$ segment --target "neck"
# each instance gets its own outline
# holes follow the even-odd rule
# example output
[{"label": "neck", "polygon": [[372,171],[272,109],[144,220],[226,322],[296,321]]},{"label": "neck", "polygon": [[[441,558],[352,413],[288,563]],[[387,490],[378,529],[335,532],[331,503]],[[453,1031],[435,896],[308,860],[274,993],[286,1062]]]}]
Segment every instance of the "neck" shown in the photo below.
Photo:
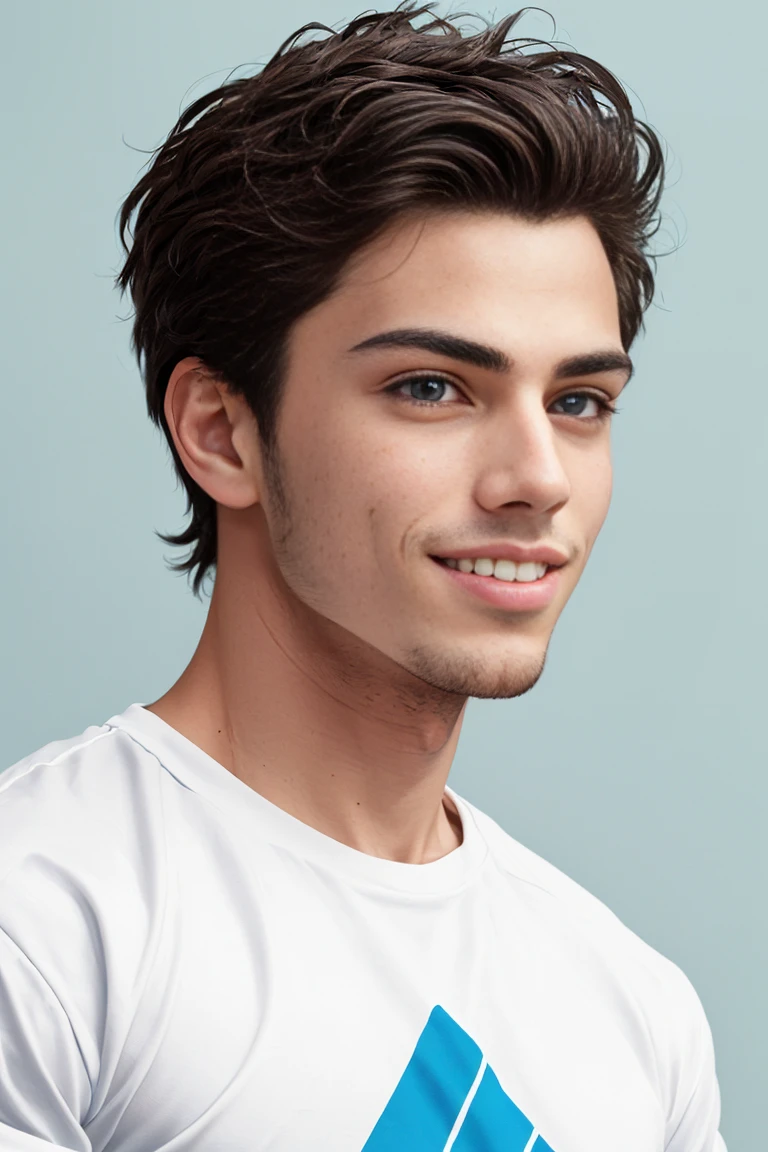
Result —
[{"label": "neck", "polygon": [[438,692],[353,635],[286,596],[272,581],[249,587],[219,568],[204,631],[190,664],[170,690],[148,708],[268,800],[310,826],[364,853],[407,863],[427,863],[446,855],[461,843],[461,821],[444,791],[465,713],[466,698]]}]

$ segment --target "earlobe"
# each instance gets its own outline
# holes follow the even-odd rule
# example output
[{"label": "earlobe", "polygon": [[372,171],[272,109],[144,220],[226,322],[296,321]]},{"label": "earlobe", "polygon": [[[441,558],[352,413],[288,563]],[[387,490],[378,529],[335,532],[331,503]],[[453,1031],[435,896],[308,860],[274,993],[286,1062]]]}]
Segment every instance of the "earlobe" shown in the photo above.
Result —
[{"label": "earlobe", "polygon": [[[188,357],[178,363],[171,374],[164,401],[165,417],[177,452],[185,469],[196,483],[217,502],[231,508],[247,508],[258,501],[258,479],[249,450],[250,446],[240,427],[244,419],[242,399],[229,392],[225,383],[213,375],[198,357]],[[246,446],[242,456],[234,444],[237,439]]]}]

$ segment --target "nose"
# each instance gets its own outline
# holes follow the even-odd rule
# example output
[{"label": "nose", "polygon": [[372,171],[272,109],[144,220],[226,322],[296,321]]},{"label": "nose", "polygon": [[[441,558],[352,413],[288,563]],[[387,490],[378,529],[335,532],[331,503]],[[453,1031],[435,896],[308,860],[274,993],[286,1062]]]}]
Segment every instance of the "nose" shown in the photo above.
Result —
[{"label": "nose", "polygon": [[492,425],[481,446],[482,457],[475,494],[478,504],[492,512],[502,506],[519,506],[535,514],[552,514],[567,502],[572,489],[561,455],[562,451],[551,417],[544,409],[540,395],[519,398],[505,415],[496,414],[492,419]]}]

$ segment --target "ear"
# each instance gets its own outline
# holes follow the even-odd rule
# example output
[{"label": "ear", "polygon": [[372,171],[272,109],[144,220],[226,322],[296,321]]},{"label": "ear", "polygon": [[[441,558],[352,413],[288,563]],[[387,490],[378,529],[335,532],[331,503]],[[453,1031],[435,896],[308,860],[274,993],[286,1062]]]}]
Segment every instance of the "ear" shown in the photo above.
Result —
[{"label": "ear", "polygon": [[235,394],[196,357],[187,357],[175,366],[169,380],[164,401],[164,413],[174,444],[186,471],[218,504],[237,509],[247,508],[258,502],[261,488],[261,465],[257,424],[244,397]]}]

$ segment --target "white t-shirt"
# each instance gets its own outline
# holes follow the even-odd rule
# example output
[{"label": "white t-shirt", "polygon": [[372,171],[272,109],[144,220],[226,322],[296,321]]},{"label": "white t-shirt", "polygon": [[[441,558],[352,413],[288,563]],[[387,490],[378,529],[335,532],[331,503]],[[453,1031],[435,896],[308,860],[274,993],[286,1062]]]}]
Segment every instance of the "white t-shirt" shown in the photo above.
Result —
[{"label": "white t-shirt", "polygon": [[79,736],[50,743],[0,774],[0,1150],[47,1152],[52,1146],[84,1152],[554,1152],[724,1152],[712,1037],[699,997],[683,972],[623,925],[598,899],[505,833],[495,822],[448,788],[463,821],[463,844],[438,861],[417,866],[368,856],[309,827],[262,797],[158,717],[137,703]]}]

